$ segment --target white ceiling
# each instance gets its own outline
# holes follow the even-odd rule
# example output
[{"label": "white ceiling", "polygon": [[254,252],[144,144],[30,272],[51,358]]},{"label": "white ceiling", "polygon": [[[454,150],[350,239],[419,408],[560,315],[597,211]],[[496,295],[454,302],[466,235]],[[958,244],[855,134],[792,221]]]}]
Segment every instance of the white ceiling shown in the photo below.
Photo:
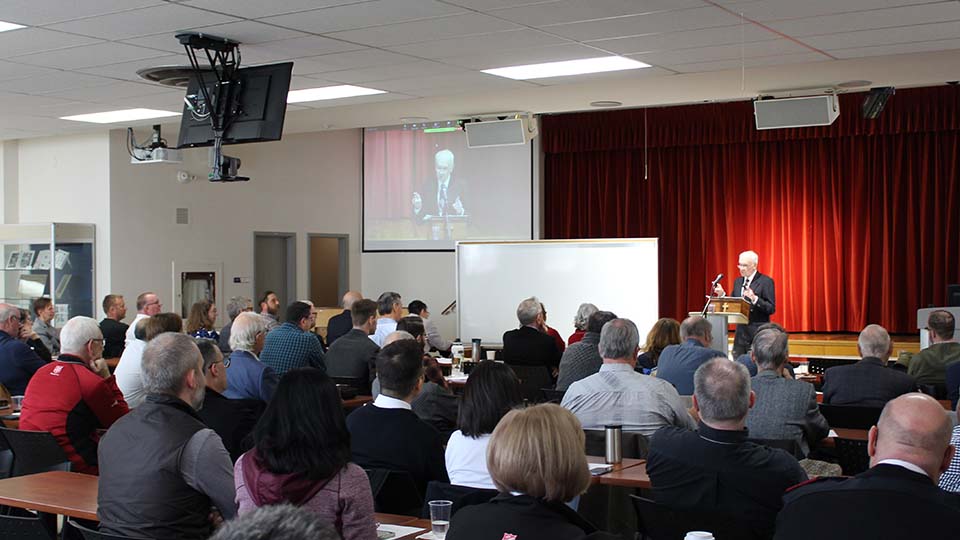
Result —
[{"label": "white ceiling", "polygon": [[[182,92],[140,81],[134,72],[141,67],[187,63],[184,51],[172,35],[179,30],[200,30],[241,41],[243,65],[294,60],[293,89],[355,83],[389,92],[381,95],[302,104],[289,108],[288,131],[399,123],[401,116],[425,116],[437,119],[472,113],[514,110],[541,112],[585,109],[592,100],[617,99],[627,106],[695,100],[743,98],[773,87],[833,84],[852,79],[868,79],[877,84],[924,85],[960,78],[959,55],[939,52],[960,49],[960,2],[919,0],[271,0],[2,0],[0,20],[28,26],[0,34],[0,140],[104,129],[86,124],[59,120],[60,116],[135,107],[181,110]],[[641,71],[518,82],[482,73],[480,69],[611,55],[625,55],[655,66]]]}]

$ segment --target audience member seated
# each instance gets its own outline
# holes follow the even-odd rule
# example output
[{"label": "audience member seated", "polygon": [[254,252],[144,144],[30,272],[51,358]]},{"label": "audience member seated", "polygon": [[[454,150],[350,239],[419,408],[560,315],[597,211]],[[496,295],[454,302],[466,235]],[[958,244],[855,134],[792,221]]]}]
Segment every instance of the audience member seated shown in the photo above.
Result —
[{"label": "audience member seated", "polygon": [[280,302],[278,297],[273,291],[267,290],[261,297],[259,303],[259,314],[265,318],[268,332],[279,326],[279,316]]},{"label": "audience member seated", "polygon": [[364,470],[351,462],[350,439],[339,394],[331,379],[322,371],[307,368],[290,371],[282,378],[276,394],[254,431],[254,447],[236,462],[234,474],[236,497],[241,515],[263,506],[287,503],[310,510],[336,526],[338,532],[344,540],[375,540],[374,503],[369,480]]},{"label": "audience member seated", "polygon": [[[939,487],[944,490],[956,493],[960,493],[960,451],[956,450],[960,448],[960,423],[952,428],[952,432],[949,444],[955,448],[954,454],[947,469],[941,475],[939,481]],[[960,417],[960,410],[956,410],[958,417]]]},{"label": "audience member seated", "polygon": [[489,444],[487,461],[492,479],[500,494],[486,503],[464,507],[453,517],[447,537],[459,540],[484,540],[491,539],[554,540],[581,539],[607,537],[565,504],[586,491],[591,481],[585,454],[585,437],[577,418],[556,404],[541,404],[529,408],[512,410],[499,422],[492,435]]},{"label": "audience member seated", "polygon": [[587,326],[587,332],[583,335],[582,339],[571,345],[563,352],[559,367],[559,374],[555,388],[562,391],[567,390],[571,384],[594,374],[598,372],[603,362],[598,349],[601,328],[609,321],[618,318],[614,313],[607,311],[596,311],[590,316]]},{"label": "audience member seated", "polygon": [[395,292],[384,292],[379,297],[377,301],[379,317],[376,322],[376,327],[375,332],[368,337],[381,348],[384,346],[384,340],[386,336],[395,331],[397,323],[402,317],[402,309],[403,309],[401,296]]},{"label": "audience member seated", "polygon": [[857,538],[954,538],[960,517],[960,498],[937,487],[938,478],[947,467],[955,450],[950,444],[950,422],[939,403],[931,397],[912,392],[887,402],[877,425],[869,429],[868,444],[871,468],[852,478],[823,477],[792,490],[784,496],[784,507],[777,518],[775,538],[779,540],[835,540]]},{"label": "audience member seated", "polygon": [[643,351],[638,358],[638,367],[648,370],[652,370],[657,367],[660,355],[667,346],[680,344],[680,323],[674,319],[670,318],[660,318],[653,326],[647,335],[645,343],[641,350]]},{"label": "audience member seated", "polygon": [[202,357],[193,339],[184,334],[170,332],[157,336],[146,345],[142,361],[142,375],[148,394],[144,403],[116,422],[100,441],[99,454],[100,472],[97,513],[103,533],[134,538],[172,538],[198,540],[209,538],[213,522],[232,519],[236,514],[232,464],[219,436],[202,422],[196,412],[203,404],[205,393]]},{"label": "audience member seated", "polygon": [[0,383],[13,395],[23,395],[29,382],[36,371],[47,363],[39,355],[20,339],[22,325],[26,322],[22,317],[20,308],[9,304],[0,304]]},{"label": "audience member seated", "polygon": [[352,318],[352,308],[355,303],[363,299],[362,295],[356,291],[347,291],[342,298],[343,311],[329,319],[327,325],[327,341],[328,347],[332,347],[333,343],[338,339],[348,333],[354,326]]},{"label": "audience member seated", "polygon": [[955,319],[949,311],[941,310],[935,310],[929,314],[927,325],[929,332],[930,346],[911,357],[908,367],[908,374],[915,378],[917,383],[923,385],[944,385],[946,369],[950,365],[960,360],[960,343],[953,340],[955,329]]},{"label": "audience member seated", "polygon": [[131,409],[140,405],[146,397],[146,391],[143,383],[141,366],[143,352],[147,342],[160,334],[167,332],[181,332],[183,323],[181,317],[175,313],[158,313],[153,316],[142,318],[136,323],[135,338],[133,342],[127,342],[124,352],[114,373],[118,386]]},{"label": "audience member seated", "polygon": [[199,418],[219,435],[233,463],[252,446],[252,442],[248,436],[264,411],[264,404],[261,400],[245,399],[230,399],[222,395],[228,384],[227,372],[231,365],[229,359],[225,359],[216,341],[203,338],[196,338],[196,342],[203,358],[205,382],[205,396],[202,409],[198,411]]},{"label": "audience member seated", "polygon": [[138,295],[136,303],[137,312],[126,333],[125,338],[125,346],[129,346],[131,342],[137,339],[134,334],[137,325],[141,320],[158,314],[162,312],[162,304],[160,299],[154,292],[145,292]]},{"label": "audience member seated", "polygon": [[588,331],[588,323],[591,316],[599,310],[593,303],[581,303],[573,320],[575,331],[568,337],[567,344],[568,346],[581,341]]},{"label": "audience member seated", "polygon": [[[753,361],[751,356],[752,350],[752,345],[745,353],[736,358],[736,361],[747,367],[751,377],[755,376],[758,371],[757,365]],[[774,329],[781,332],[787,332],[782,326],[776,323],[768,322],[757,327],[757,332],[767,329]],[[788,361],[784,365],[783,377],[795,378],[795,370],[792,364]]]},{"label": "audience member seated", "polygon": [[123,353],[125,342],[125,336],[129,326],[121,321],[126,317],[126,307],[123,295],[109,294],[104,297],[102,307],[106,317],[100,321],[100,328],[105,340],[103,358],[119,358]]},{"label": "audience member seated", "polygon": [[240,296],[233,296],[228,302],[226,307],[229,320],[222,328],[219,333],[218,344],[223,355],[229,354],[232,350],[229,345],[233,322],[240,313],[245,312],[253,312],[252,300],[246,297]]},{"label": "audience member seated", "polygon": [[813,384],[782,377],[783,366],[788,356],[788,338],[787,333],[769,329],[757,333],[753,342],[752,357],[758,368],[758,374],[752,378],[752,388],[756,395],[756,403],[748,415],[746,424],[752,438],[797,441],[804,455],[808,453],[811,446],[828,434],[829,428],[826,420],[819,411]]},{"label": "audience member seated", "polygon": [[689,316],[681,323],[679,332],[682,343],[665,347],[659,357],[657,364],[656,377],[670,382],[681,395],[693,395],[693,375],[697,368],[711,359],[718,357],[727,357],[724,353],[710,348],[712,344],[712,326],[710,322],[701,316]]},{"label": "audience member seated", "polygon": [[377,371],[382,390],[373,403],[352,412],[347,419],[347,426],[350,432],[353,459],[360,467],[405,471],[411,475],[422,495],[428,482],[432,480],[447,482],[448,478],[444,465],[442,438],[437,429],[420,420],[412,410],[411,404],[423,385],[422,346],[412,339],[401,339],[383,347],[377,355]]},{"label": "audience member seated", "polygon": [[33,330],[33,324],[28,311],[26,309],[20,308],[20,315],[22,322],[20,329],[19,339],[24,343],[41,358],[44,362],[48,362],[52,361],[52,356],[50,352],[39,337]]},{"label": "audience member seated", "polygon": [[541,308],[543,316],[543,325],[545,332],[554,339],[558,350],[561,354],[564,352],[566,346],[564,340],[557,330],[547,325],[547,312],[544,304],[541,302]]},{"label": "audience member seated", "polygon": [[639,341],[639,333],[634,323],[628,319],[615,319],[602,326],[598,348],[603,361],[598,373],[573,383],[566,392],[561,405],[575,414],[584,429],[603,429],[609,425],[620,425],[624,431],[633,431],[648,436],[665,426],[677,426],[695,430],[696,426],[678,392],[666,381],[636,372],[635,368]]},{"label": "audience member seated", "polygon": [[[411,404],[413,412],[422,420],[435,427],[442,435],[445,443],[452,432],[456,429],[459,405],[460,400],[453,392],[448,384],[436,359],[427,354],[423,354],[424,382],[420,392]],[[427,345],[423,320],[417,316],[403,317],[398,323],[397,330],[407,332],[423,347]]]},{"label": "audience member seated", "polygon": [[426,352],[434,350],[448,356],[453,343],[443,338],[436,325],[430,318],[430,313],[426,304],[418,299],[410,302],[407,309],[409,314],[419,316],[423,321],[425,327],[426,337]]},{"label": "audience member seated", "polygon": [[232,368],[227,371],[227,388],[223,395],[230,399],[255,399],[266,403],[270,401],[278,383],[278,377],[273,369],[261,362],[258,355],[263,351],[268,322],[265,318],[252,312],[240,314],[234,319],[231,330],[231,353],[228,359]]},{"label": "audience member seated", "polygon": [[316,514],[305,509],[288,504],[277,504],[258,508],[224,524],[210,540],[341,540],[335,528]]},{"label": "audience member seated", "polygon": [[755,400],[755,395],[750,389],[749,373],[743,365],[717,357],[702,365],[695,372],[693,406],[700,418],[698,432],[669,426],[656,432],[651,439],[647,467],[653,488],[653,497],[658,503],[674,509],[699,511],[731,516],[750,525],[750,531],[744,531],[744,537],[769,538],[773,533],[776,514],[781,509],[783,493],[791,486],[807,480],[807,475],[793,456],[782,450],[769,448],[747,441],[746,417]]},{"label": "audience member seated", "polygon": [[197,338],[219,340],[219,334],[215,329],[215,323],[218,313],[215,303],[207,299],[204,299],[194,303],[191,308],[189,316],[186,322],[186,333],[191,336]]},{"label": "audience member seated", "polygon": [[509,366],[491,361],[482,361],[472,371],[465,386],[458,419],[459,429],[453,432],[445,449],[445,463],[451,484],[482,489],[496,489],[487,467],[487,450],[492,433],[503,416],[511,410],[524,404],[519,381]]},{"label": "audience member seated", "polygon": [[[404,340],[415,340],[414,336],[407,331],[399,330],[388,334],[384,341],[384,347],[397,341]],[[371,385],[371,394],[374,399],[380,394],[380,386],[379,379],[375,377]]]},{"label": "audience member seated", "polygon": [[520,328],[503,333],[503,359],[507,364],[520,365],[544,366],[551,370],[555,376],[558,370],[561,354],[553,337],[547,334],[545,322],[540,301],[535,296],[522,301],[517,308],[517,317],[520,324]]},{"label": "audience member seated", "polygon": [[33,300],[32,306],[34,317],[33,329],[46,348],[50,351],[51,355],[56,356],[60,354],[60,329],[53,327],[53,321],[56,315],[55,308],[51,299],[47,297],[40,297]]},{"label": "audience member seated", "polygon": [[38,369],[27,387],[20,419],[20,429],[51,432],[70,460],[73,471],[96,475],[98,471],[97,448],[100,437],[98,430],[107,429],[129,411],[123,396],[102,357],[103,337],[96,319],[81,316],[70,319],[60,333],[62,351],[57,360]]},{"label": "audience member seated", "polygon": [[324,355],[319,340],[308,331],[315,324],[315,315],[311,306],[303,302],[296,301],[290,304],[286,313],[286,322],[272,330],[268,330],[260,357],[260,361],[274,370],[279,377],[291,370],[303,367],[311,367],[325,370]]},{"label": "audience member seated", "polygon": [[377,305],[374,301],[362,298],[352,301],[350,312],[352,319],[352,328],[332,343],[326,354],[325,359],[328,374],[333,377],[349,377],[362,379],[367,385],[359,389],[362,394],[370,394],[369,384],[374,378],[376,373],[375,360],[380,347],[368,337],[374,333],[376,327]]},{"label": "audience member seated", "polygon": [[870,407],[882,407],[890,400],[903,394],[916,391],[917,387],[913,378],[906,374],[887,367],[887,360],[892,352],[893,346],[890,336],[882,326],[870,324],[860,334],[858,340],[858,350],[862,358],[854,364],[832,367],[824,372],[823,387],[823,403],[838,405],[854,405]]}]

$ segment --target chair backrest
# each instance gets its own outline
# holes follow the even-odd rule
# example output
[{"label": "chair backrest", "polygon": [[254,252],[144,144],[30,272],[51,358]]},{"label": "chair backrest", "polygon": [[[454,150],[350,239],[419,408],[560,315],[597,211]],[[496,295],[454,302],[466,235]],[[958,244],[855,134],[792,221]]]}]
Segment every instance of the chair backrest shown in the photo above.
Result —
[{"label": "chair backrest", "polygon": [[[649,439],[641,433],[635,432],[623,431],[621,437],[621,454],[623,458],[640,459],[646,459],[649,452]],[[606,438],[604,430],[589,429],[584,431],[585,435],[585,446],[586,454],[590,456],[604,456],[606,451]]]},{"label": "chair backrest", "polygon": [[560,404],[565,394],[565,390],[558,390],[554,388],[541,388],[541,392],[544,403],[545,402]]},{"label": "chair backrest", "polygon": [[768,439],[750,438],[748,441],[771,448],[775,448],[784,450],[798,459],[802,459],[804,456],[803,451],[799,443],[796,439]]},{"label": "chair backrest", "polygon": [[413,478],[409,472],[384,469],[369,468],[365,470],[369,479],[374,500],[376,512],[409,515],[419,515],[423,503],[423,499]]},{"label": "chair backrest", "polygon": [[[363,377],[330,376],[335,385],[343,385],[355,389],[357,394],[370,395],[370,382],[367,378]],[[345,397],[344,397],[344,399],[350,399]]]},{"label": "chair backrest", "polygon": [[554,385],[549,369],[545,366],[535,366],[517,365],[507,364],[513,370],[520,382],[521,392],[524,399],[531,403],[537,403],[543,400],[541,388],[550,387]]},{"label": "chair backrest", "polygon": [[631,494],[630,497],[637,513],[638,531],[646,538],[652,540],[682,540],[689,531],[710,531],[716,540],[737,540],[758,538],[764,536],[757,533],[751,525],[731,515],[690,510],[676,510],[659,504],[651,500]]},{"label": "chair backrest", "polygon": [[868,442],[864,440],[847,439],[838,437],[834,439],[839,463],[845,476],[853,476],[865,471],[870,467],[870,460],[867,449]]},{"label": "chair backrest", "polygon": [[64,471],[70,471],[70,463],[66,455],[55,439],[49,432],[41,431],[29,431],[4,428],[0,428],[0,434],[6,441],[13,454],[13,463],[11,476],[19,476],[57,470]]},{"label": "chair backrest", "polygon": [[[64,531],[63,538],[81,538],[84,540],[143,540],[130,537],[120,536],[103,533],[95,529],[89,528],[82,525],[69,518],[64,525]],[[68,532],[71,528],[80,535],[74,534],[70,535]]]},{"label": "chair backrest", "polygon": [[947,398],[947,386],[943,383],[937,383],[935,384],[918,384],[919,391],[923,393],[931,396],[939,400]]},{"label": "chair backrest", "polygon": [[822,358],[808,358],[808,371],[812,374],[822,374],[829,368],[842,365],[848,365],[856,362],[858,360],[850,359]]},{"label": "chair backrest", "polygon": [[882,411],[882,407],[873,407],[846,405],[819,404],[819,409],[821,413],[827,421],[830,427],[835,428],[868,429],[877,423]]},{"label": "chair backrest", "polygon": [[430,515],[428,502],[435,500],[449,500],[453,502],[451,517],[460,509],[466,506],[485,503],[498,494],[498,490],[483,489],[454,485],[444,482],[430,481],[427,486],[421,516],[428,519]]},{"label": "chair backrest", "polygon": [[6,515],[0,515],[0,538],[7,540],[56,540],[57,536],[56,531],[51,529],[40,516],[34,517],[29,517]]}]

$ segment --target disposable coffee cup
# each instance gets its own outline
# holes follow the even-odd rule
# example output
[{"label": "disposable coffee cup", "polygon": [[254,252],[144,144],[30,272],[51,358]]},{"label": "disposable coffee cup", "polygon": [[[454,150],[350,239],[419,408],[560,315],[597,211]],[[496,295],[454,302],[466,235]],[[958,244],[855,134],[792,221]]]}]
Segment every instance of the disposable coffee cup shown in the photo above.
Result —
[{"label": "disposable coffee cup", "polygon": [[489,360],[495,360],[496,356],[496,351],[494,350],[487,350],[486,353],[486,359]]},{"label": "disposable coffee cup", "polygon": [[684,540],[715,540],[713,533],[702,531],[689,531],[684,538]]}]

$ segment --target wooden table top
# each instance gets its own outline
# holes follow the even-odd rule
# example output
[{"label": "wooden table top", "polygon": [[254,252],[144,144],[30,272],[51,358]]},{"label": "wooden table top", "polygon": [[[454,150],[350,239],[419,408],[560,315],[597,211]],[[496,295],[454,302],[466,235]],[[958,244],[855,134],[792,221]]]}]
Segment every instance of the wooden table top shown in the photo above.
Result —
[{"label": "wooden table top", "polygon": [[368,395],[359,395],[355,397],[347,400],[343,400],[343,407],[348,410],[356,409],[364,405],[373,401],[373,397]]},{"label": "wooden table top", "polygon": [[[607,473],[596,475],[591,478],[591,484],[608,485],[624,487],[647,488],[651,488],[649,477],[646,473],[646,459],[641,459],[623,458],[622,462],[614,465],[614,469]],[[604,463],[606,458],[595,456],[587,456],[588,463]]]}]

